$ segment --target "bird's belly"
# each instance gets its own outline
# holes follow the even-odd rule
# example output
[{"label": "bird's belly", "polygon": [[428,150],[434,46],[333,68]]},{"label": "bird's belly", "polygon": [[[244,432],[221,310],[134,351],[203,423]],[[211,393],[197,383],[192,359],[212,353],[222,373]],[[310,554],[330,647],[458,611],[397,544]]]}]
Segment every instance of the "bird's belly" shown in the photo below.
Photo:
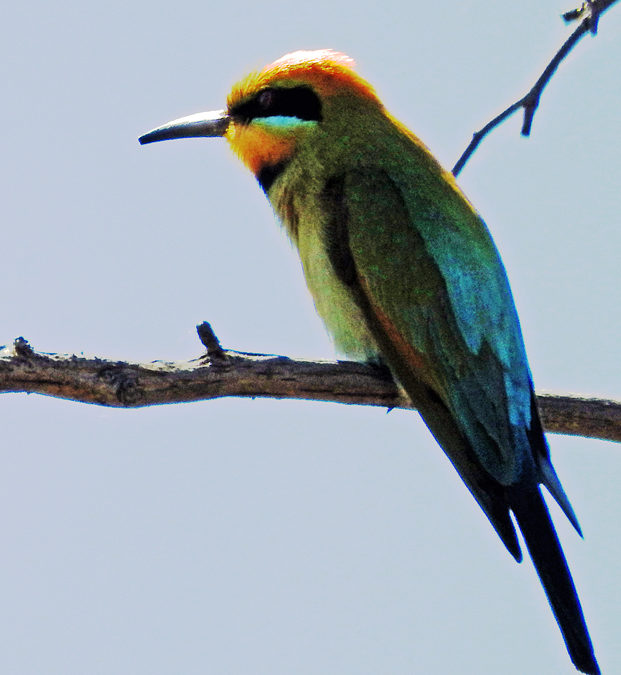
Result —
[{"label": "bird's belly", "polygon": [[338,352],[351,359],[363,361],[379,361],[379,349],[366,324],[363,314],[357,306],[349,289],[335,274],[327,252],[318,231],[309,228],[309,230],[300,230],[298,245],[303,269],[308,287],[312,295],[316,309],[332,339]]}]

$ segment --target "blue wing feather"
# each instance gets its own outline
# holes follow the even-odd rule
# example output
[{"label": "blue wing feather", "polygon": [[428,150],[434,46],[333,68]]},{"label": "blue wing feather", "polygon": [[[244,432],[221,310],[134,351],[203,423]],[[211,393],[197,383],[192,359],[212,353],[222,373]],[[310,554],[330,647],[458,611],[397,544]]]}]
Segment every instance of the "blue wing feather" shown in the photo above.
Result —
[{"label": "blue wing feather", "polygon": [[359,273],[367,285],[373,302],[383,311],[406,341],[425,357],[429,383],[445,401],[487,471],[504,485],[514,482],[520,474],[524,458],[510,443],[510,426],[530,426],[531,381],[518,321],[505,273],[495,248],[482,222],[463,199],[460,213],[454,208],[445,215],[420,191],[402,191],[386,172],[348,172],[345,189],[348,197],[350,247]]},{"label": "blue wing feather", "polygon": [[[485,471],[505,486],[518,482],[526,466],[537,465],[539,476],[579,532],[578,522],[551,464],[547,445],[541,429],[521,330],[504,267],[484,222],[449,180],[420,185],[416,176],[407,176],[407,165],[392,168],[398,173],[394,177],[384,170],[356,169],[344,174],[342,190],[347,218],[347,246],[358,274],[364,281],[371,301],[395,327],[395,331],[422,356],[425,363],[417,375],[442,398]],[[540,438],[535,445],[528,436],[536,427]]]}]

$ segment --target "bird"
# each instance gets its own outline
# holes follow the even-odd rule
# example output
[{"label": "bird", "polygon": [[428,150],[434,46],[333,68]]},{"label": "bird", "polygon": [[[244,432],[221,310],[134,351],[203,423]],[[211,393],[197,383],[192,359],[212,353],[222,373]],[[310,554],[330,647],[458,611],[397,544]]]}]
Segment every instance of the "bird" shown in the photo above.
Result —
[{"label": "bird", "polygon": [[600,673],[576,589],[541,490],[543,484],[581,536],[579,523],[554,469],[541,422],[520,325],[505,269],[487,226],[455,182],[419,138],[388,112],[372,86],[356,72],[353,60],[340,52],[325,49],[291,52],[233,85],[225,109],[190,115],[157,127],[139,138],[140,144],[185,137],[222,137],[256,177],[300,257],[303,272],[316,309],[339,352],[349,358],[385,366],[412,403],[516,562],[523,557],[510,513],[516,521],[541,582],[575,668],[589,675]]}]

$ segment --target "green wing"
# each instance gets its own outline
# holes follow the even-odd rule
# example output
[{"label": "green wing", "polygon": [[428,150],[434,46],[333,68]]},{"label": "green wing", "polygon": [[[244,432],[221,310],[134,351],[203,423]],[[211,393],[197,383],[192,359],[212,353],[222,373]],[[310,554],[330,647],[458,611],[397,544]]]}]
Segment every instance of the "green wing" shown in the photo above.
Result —
[{"label": "green wing", "polygon": [[502,263],[483,222],[449,180],[436,179],[417,190],[411,178],[395,179],[385,171],[357,169],[332,177],[325,186],[326,211],[332,214],[326,235],[332,265],[342,281],[349,286],[387,362],[511,552],[518,557],[519,550],[501,487],[518,483],[524,471],[536,462],[539,481],[545,483],[577,528],[577,522],[549,460],[549,452],[540,429],[532,386],[517,316]]}]

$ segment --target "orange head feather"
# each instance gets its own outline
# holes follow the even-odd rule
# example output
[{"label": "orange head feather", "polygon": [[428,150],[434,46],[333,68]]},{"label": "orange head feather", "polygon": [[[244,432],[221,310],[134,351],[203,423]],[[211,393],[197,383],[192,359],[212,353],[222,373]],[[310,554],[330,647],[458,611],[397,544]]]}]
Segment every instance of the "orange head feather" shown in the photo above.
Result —
[{"label": "orange head feather", "polygon": [[372,86],[354,71],[355,63],[353,59],[342,53],[327,49],[310,51],[302,50],[287,54],[266,66],[260,71],[251,73],[233,87],[227,99],[229,109],[263,88],[285,81],[292,86],[303,84],[311,85],[322,98],[346,89],[366,98],[380,102]]}]

